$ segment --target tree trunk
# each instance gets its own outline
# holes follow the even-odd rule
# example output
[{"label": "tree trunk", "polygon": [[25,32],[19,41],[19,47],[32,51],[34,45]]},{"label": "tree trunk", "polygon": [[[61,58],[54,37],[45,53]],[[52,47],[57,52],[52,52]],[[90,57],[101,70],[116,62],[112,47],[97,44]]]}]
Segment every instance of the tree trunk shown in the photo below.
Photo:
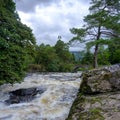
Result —
[{"label": "tree trunk", "polygon": [[98,52],[98,45],[95,46],[94,58],[93,63],[93,67],[96,68],[98,67],[98,62],[97,58]]},{"label": "tree trunk", "polygon": [[[99,46],[98,42],[95,46],[94,56],[93,63],[93,67],[96,68],[98,67],[98,62],[97,58],[98,54],[98,46]],[[101,26],[99,24],[98,31],[98,32],[96,40],[97,42],[100,38],[101,34],[100,29],[101,31]]]}]

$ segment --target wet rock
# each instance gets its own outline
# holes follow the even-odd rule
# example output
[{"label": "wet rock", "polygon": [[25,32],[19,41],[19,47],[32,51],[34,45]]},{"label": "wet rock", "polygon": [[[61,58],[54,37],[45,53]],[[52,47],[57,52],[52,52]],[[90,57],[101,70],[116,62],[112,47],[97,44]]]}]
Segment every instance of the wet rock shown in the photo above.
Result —
[{"label": "wet rock", "polygon": [[82,82],[80,87],[80,91],[86,94],[94,94],[108,92],[120,90],[120,64],[116,64],[118,65],[115,65],[99,69],[92,70],[84,73],[82,75]]},{"label": "wet rock", "polygon": [[10,104],[12,104],[24,102],[28,102],[32,100],[36,97],[37,94],[41,94],[46,90],[44,89],[39,87],[37,88],[32,88],[20,89],[13,91],[9,92],[9,96],[10,95],[8,100],[5,100],[5,103]]}]

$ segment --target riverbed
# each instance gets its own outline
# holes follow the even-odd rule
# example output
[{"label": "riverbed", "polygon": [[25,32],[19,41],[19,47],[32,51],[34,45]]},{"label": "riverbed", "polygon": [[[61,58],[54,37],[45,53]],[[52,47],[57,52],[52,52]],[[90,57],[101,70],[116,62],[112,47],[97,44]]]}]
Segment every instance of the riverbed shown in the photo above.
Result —
[{"label": "riverbed", "polygon": [[[80,71],[79,73],[33,73],[27,75],[22,83],[17,83],[13,85],[7,84],[0,86],[0,120],[64,120],[66,119],[68,115],[72,104],[76,97],[80,85],[81,79],[80,77],[81,75]],[[34,88],[41,89],[44,91],[41,93],[39,93],[35,95],[35,98],[30,101],[27,101],[18,103],[10,104],[6,104],[5,101],[9,99],[10,95],[10,91],[14,91],[19,89]]]}]

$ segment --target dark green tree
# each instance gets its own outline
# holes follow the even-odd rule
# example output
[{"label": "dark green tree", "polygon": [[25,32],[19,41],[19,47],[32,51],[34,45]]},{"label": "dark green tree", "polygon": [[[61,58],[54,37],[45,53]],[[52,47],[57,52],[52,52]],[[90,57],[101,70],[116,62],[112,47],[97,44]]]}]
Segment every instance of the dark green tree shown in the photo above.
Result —
[{"label": "dark green tree", "polygon": [[99,48],[98,59],[98,64],[101,65],[110,65],[109,56],[110,58],[110,53],[107,47],[106,49],[104,46],[100,46]]},{"label": "dark green tree", "polygon": [[15,4],[12,0],[0,0],[0,84],[6,83],[10,83],[12,84],[16,82],[20,82],[23,78],[27,67],[30,62],[34,52],[35,48],[35,39],[30,28],[25,25],[21,23],[20,19],[16,11]]},{"label": "dark green tree", "polygon": [[109,62],[112,64],[120,63],[120,39],[116,39],[118,40],[115,39],[113,40],[112,40],[111,44],[109,44],[108,48],[110,56],[109,54]]},{"label": "dark green tree", "polygon": [[120,21],[119,23],[120,17],[120,0],[114,0],[116,1],[110,0],[91,0],[91,7],[89,9],[90,13],[84,18],[84,22],[87,23],[81,28],[75,28],[71,29],[71,32],[76,35],[71,41],[78,40],[82,41],[83,42],[87,42],[87,47],[88,45],[90,49],[93,45],[95,49],[94,51],[93,66],[95,69],[98,65],[98,53],[100,45],[102,45],[110,43],[110,40],[119,37],[120,27]]},{"label": "dark green tree", "polygon": [[80,64],[87,65],[91,65],[93,61],[93,55],[90,51],[86,51],[88,52],[85,52],[83,57],[80,62],[82,63]]},{"label": "dark green tree", "polygon": [[58,71],[71,71],[73,66],[74,59],[73,55],[69,52],[69,48],[68,44],[63,42],[61,39],[61,37],[58,37],[58,40],[54,47],[56,51],[57,56],[58,55],[60,61],[59,65],[60,63],[60,70]]},{"label": "dark green tree", "polygon": [[51,45],[46,45],[42,44],[41,45],[37,47],[36,52],[37,53],[36,56],[35,60],[35,64],[41,65],[41,71],[46,71],[53,72],[57,71],[55,72],[59,71],[59,59],[55,51],[54,47],[49,46]]},{"label": "dark green tree", "polygon": [[[37,45],[36,52],[35,62],[32,66],[32,68],[38,70],[36,71],[41,71],[56,72],[63,72],[72,71],[73,63],[73,55],[69,52],[69,48],[68,45],[59,39],[58,38],[57,44],[56,42],[55,46],[46,45],[42,44],[38,46]],[[59,38],[61,38],[60,36]]]}]

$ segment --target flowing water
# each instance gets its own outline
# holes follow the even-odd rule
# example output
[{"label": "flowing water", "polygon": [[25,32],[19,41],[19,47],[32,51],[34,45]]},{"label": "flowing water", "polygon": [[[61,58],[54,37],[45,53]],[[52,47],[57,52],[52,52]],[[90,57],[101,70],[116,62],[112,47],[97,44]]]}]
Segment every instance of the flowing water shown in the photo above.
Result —
[{"label": "flowing water", "polygon": [[[34,74],[30,74],[25,77],[24,82],[23,82],[19,84],[17,83],[12,86],[10,85],[9,84],[0,86],[0,120],[65,120],[67,117],[69,113],[70,108],[75,98],[79,88],[81,79],[80,80],[81,73],[56,73],[40,74],[32,73]],[[5,101],[9,99],[10,95],[9,94],[10,91],[14,91],[23,88],[34,88],[32,87],[39,89],[43,89],[44,92],[40,93],[42,94],[38,93],[35,97],[35,98],[30,101],[11,104],[6,104]]]}]

